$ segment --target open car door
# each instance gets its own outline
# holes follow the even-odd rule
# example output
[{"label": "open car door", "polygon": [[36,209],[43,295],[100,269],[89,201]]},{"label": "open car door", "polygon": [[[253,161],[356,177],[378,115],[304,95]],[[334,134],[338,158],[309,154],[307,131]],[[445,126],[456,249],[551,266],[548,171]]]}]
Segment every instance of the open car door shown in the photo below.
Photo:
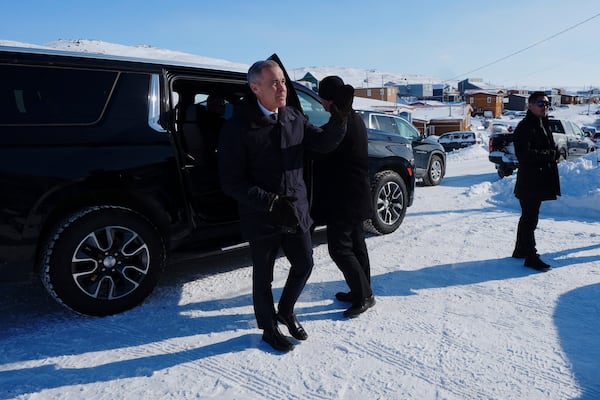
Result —
[{"label": "open car door", "polygon": [[286,102],[288,106],[294,107],[304,114],[298,95],[287,72],[277,54],[273,54],[267,59],[277,62],[282,70],[284,74],[286,80],[287,94],[287,98]]}]

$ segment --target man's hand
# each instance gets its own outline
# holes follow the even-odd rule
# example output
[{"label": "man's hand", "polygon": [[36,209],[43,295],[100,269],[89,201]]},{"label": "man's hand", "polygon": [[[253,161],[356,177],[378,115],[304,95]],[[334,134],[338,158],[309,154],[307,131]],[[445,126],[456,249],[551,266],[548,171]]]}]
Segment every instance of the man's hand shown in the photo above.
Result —
[{"label": "man's hand", "polygon": [[286,231],[291,232],[296,230],[299,223],[298,215],[294,203],[298,199],[293,196],[283,196],[275,195],[275,197],[270,208],[272,218],[274,225],[282,227]]}]

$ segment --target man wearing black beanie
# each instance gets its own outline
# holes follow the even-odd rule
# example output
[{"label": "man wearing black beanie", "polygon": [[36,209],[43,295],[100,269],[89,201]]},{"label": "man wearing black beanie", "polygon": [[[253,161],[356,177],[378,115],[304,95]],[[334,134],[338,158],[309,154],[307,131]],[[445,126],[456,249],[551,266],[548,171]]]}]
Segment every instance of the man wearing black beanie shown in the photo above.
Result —
[{"label": "man wearing black beanie", "polygon": [[[370,264],[364,237],[363,221],[371,217],[372,213],[370,184],[368,172],[368,143],[367,130],[361,117],[352,110],[348,118],[346,135],[336,149],[315,161],[315,197],[316,207],[314,217],[317,221],[327,225],[327,235],[329,254],[343,274],[350,291],[336,293],[336,298],[341,301],[350,302],[351,306],[344,312],[344,316],[351,318],[356,317],[373,306],[375,302],[370,283]],[[319,83],[319,94],[323,105],[328,112],[333,104],[337,105],[342,99],[353,98],[354,88],[350,85],[345,84],[339,76],[328,76]]]}]

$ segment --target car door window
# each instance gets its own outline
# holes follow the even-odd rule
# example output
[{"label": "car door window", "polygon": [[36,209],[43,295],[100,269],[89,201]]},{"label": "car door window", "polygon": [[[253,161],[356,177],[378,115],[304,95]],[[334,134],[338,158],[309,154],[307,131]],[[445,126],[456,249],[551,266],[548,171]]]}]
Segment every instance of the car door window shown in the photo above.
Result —
[{"label": "car door window", "polygon": [[565,131],[562,124],[557,120],[549,120],[549,125],[552,132],[557,133],[563,134],[566,132]]},{"label": "car door window", "polygon": [[571,121],[572,129],[573,131],[575,136],[579,138],[583,138],[585,136],[583,132],[577,125],[572,122]]},{"label": "car door window", "polygon": [[417,130],[410,124],[406,121],[401,118],[394,117],[395,122],[399,133],[402,137],[413,140],[418,138],[419,134]]},{"label": "car door window", "polygon": [[399,134],[398,129],[397,131],[396,125],[391,117],[377,115],[373,117],[377,123],[377,128],[388,133]]},{"label": "car door window", "polygon": [[2,79],[0,86],[0,125],[88,125],[98,122],[102,117],[109,104],[112,93],[119,79],[119,73],[112,71],[99,71],[88,69],[1,65],[0,72]]},{"label": "car door window", "polygon": [[302,92],[301,90],[297,90],[298,97],[303,110],[305,114],[308,118],[311,123],[316,126],[321,126],[328,122],[330,115],[324,108],[321,103],[306,93]]}]

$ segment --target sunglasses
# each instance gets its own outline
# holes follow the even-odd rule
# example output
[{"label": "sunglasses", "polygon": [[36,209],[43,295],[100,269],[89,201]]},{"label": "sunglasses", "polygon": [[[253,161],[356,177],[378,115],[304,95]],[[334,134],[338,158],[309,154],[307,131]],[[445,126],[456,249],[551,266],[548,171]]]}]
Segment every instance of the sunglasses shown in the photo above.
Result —
[{"label": "sunglasses", "polygon": [[538,107],[548,107],[550,106],[550,102],[546,101],[544,101],[540,100],[542,101],[537,101],[536,104]]}]

